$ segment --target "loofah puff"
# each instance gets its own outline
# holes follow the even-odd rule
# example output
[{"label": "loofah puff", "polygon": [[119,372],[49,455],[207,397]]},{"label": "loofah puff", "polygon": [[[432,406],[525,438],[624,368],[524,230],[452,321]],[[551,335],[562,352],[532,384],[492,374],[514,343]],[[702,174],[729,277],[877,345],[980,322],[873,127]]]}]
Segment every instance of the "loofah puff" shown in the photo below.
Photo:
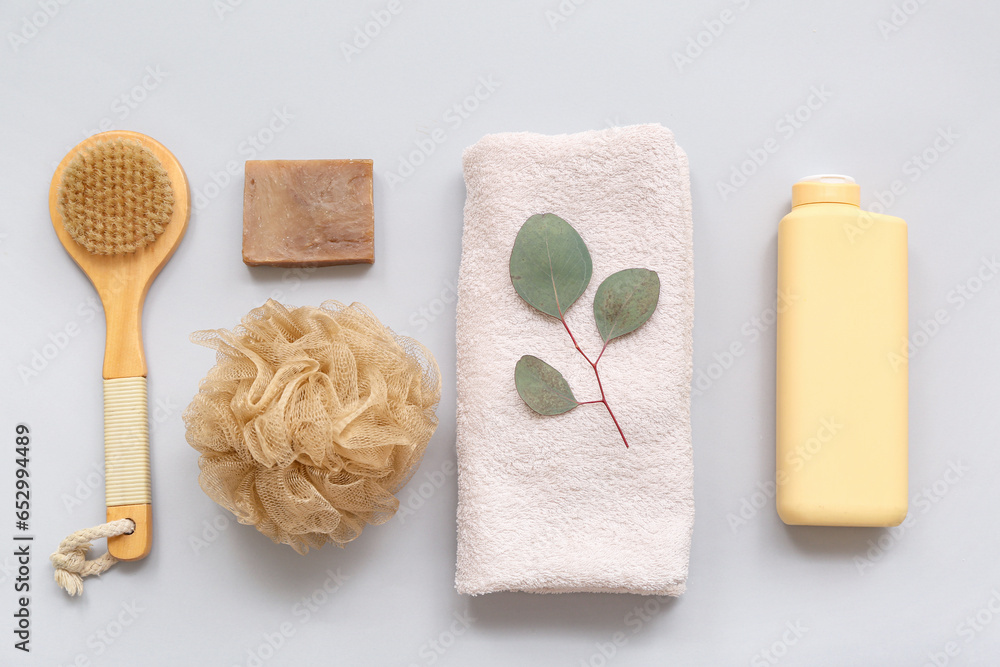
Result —
[{"label": "loofah puff", "polygon": [[191,335],[194,342],[217,349],[217,360],[184,415],[188,442],[200,453],[200,485],[217,503],[234,513],[241,523],[252,525],[277,543],[288,544],[301,554],[332,541],[342,546],[360,535],[365,524],[382,524],[392,517],[400,504],[394,495],[413,474],[437,425],[435,410],[440,398],[441,378],[433,355],[417,341],[392,333],[364,305],[327,301],[320,307],[287,308],[272,300],[249,313],[235,330],[202,331]]}]

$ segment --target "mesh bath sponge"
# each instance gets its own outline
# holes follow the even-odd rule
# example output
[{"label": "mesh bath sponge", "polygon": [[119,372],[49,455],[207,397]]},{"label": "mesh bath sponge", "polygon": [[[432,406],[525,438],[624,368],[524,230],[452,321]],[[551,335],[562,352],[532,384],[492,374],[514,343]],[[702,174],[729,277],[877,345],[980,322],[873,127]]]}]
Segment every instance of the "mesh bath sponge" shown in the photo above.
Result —
[{"label": "mesh bath sponge", "polygon": [[393,516],[399,505],[394,495],[414,472],[437,425],[435,410],[440,398],[441,378],[432,353],[414,340],[392,333],[364,305],[327,301],[320,307],[287,308],[272,300],[249,313],[237,329],[196,332],[191,340],[217,350],[217,364],[201,382],[199,391],[184,414],[189,444],[200,452],[200,485],[210,497],[277,543],[288,544],[301,554],[332,541],[341,546],[359,536],[365,524],[382,524]]}]

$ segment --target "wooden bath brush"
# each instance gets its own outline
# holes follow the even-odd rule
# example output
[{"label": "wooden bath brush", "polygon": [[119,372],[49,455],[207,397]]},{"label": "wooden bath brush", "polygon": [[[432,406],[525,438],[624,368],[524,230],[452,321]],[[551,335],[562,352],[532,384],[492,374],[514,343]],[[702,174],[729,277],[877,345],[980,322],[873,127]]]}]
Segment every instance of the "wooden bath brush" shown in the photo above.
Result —
[{"label": "wooden bath brush", "polygon": [[[103,304],[107,328],[104,363],[105,467],[107,518],[109,523],[68,537],[52,559],[57,568],[56,580],[73,595],[82,591],[82,576],[99,573],[118,560],[139,560],[149,553],[151,545],[151,503],[146,382],[147,371],[141,335],[143,301],[153,280],[173,254],[185,232],[190,213],[188,182],[176,158],[164,146],[144,135],[124,130],[96,134],[77,145],[60,163],[53,177],[49,198],[53,226],[63,246],[93,284]],[[108,536],[108,555],[92,561],[83,560],[91,539]]]}]

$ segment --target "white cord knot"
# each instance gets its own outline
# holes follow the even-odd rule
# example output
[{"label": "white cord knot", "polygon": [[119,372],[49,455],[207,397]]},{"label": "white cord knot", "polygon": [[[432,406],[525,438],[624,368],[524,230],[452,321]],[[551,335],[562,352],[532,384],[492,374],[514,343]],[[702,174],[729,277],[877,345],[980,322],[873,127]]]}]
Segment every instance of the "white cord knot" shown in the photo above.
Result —
[{"label": "white cord knot", "polygon": [[87,560],[86,555],[90,549],[92,540],[117,536],[132,533],[135,529],[135,523],[130,519],[125,518],[78,531],[65,538],[54,553],[49,558],[55,568],[55,582],[71,596],[81,595],[83,591],[83,577],[102,574],[119,560],[107,552],[95,559]]}]

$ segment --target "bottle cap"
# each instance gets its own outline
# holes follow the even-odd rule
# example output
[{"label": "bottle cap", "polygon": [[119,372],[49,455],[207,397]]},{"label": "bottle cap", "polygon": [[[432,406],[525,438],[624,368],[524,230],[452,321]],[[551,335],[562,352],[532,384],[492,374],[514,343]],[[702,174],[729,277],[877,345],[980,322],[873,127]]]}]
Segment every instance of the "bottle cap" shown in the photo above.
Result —
[{"label": "bottle cap", "polygon": [[830,174],[823,174],[803,178],[794,184],[792,190],[792,207],[813,203],[842,203],[860,206],[860,186],[849,176]]}]

